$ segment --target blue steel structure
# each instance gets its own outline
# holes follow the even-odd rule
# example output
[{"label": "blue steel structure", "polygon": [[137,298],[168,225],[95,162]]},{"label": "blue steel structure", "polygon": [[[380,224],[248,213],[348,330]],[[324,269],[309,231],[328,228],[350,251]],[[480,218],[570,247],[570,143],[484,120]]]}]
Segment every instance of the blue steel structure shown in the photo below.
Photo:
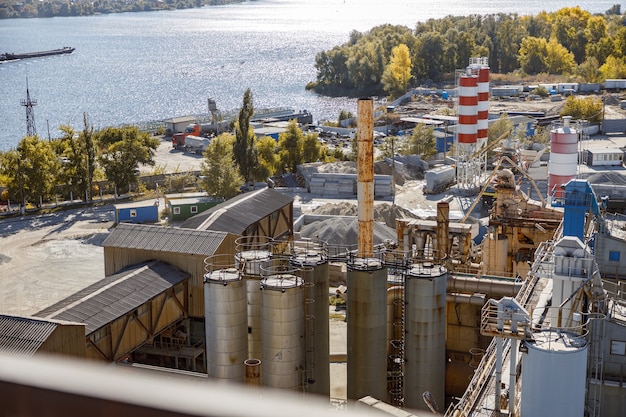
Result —
[{"label": "blue steel structure", "polygon": [[587,180],[577,179],[571,179],[565,186],[565,193],[561,190],[555,190],[551,203],[553,207],[560,207],[564,208],[563,226],[563,236],[574,236],[579,238],[581,242],[585,242],[585,218],[588,211],[600,220],[602,218],[601,207],[601,203],[599,203],[595,193]]}]

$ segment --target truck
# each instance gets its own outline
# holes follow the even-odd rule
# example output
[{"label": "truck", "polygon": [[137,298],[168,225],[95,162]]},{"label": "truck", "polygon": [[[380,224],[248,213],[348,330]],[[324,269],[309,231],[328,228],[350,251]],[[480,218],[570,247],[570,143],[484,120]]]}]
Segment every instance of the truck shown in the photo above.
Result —
[{"label": "truck", "polygon": [[197,154],[202,154],[210,144],[210,140],[211,139],[192,135],[189,135],[185,137],[184,151]]},{"label": "truck", "polygon": [[185,148],[186,141],[186,137],[191,136],[200,136],[201,132],[201,124],[191,124],[186,127],[184,132],[174,134],[172,140],[172,144],[174,149],[181,149],[181,150]]}]

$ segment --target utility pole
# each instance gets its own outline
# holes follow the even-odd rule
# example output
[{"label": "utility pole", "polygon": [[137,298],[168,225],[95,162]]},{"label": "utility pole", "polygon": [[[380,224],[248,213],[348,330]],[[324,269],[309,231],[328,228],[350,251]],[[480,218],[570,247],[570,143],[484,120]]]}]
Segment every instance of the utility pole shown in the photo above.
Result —
[{"label": "utility pole", "polygon": [[21,105],[26,108],[26,116],[27,136],[34,136],[37,134],[36,130],[33,107],[37,105],[37,100],[31,100],[29,92],[28,83],[28,78],[27,81],[27,92],[26,99],[21,101]]}]

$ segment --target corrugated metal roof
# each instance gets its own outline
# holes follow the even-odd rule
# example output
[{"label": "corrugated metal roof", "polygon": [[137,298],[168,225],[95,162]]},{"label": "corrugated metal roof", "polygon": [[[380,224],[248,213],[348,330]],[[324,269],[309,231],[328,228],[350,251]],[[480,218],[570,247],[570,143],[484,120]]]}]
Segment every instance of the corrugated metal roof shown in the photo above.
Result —
[{"label": "corrugated metal roof", "polygon": [[0,351],[7,352],[21,356],[32,356],[41,346],[58,326],[58,324],[53,322],[35,319],[36,318],[0,315]]},{"label": "corrugated metal roof", "polygon": [[209,256],[214,254],[226,237],[226,233],[217,231],[195,230],[148,225],[119,223],[111,232],[103,243],[103,247],[110,247],[160,251],[175,253]]},{"label": "corrugated metal roof", "polygon": [[292,198],[274,190],[268,188],[242,194],[188,219],[182,224],[181,228],[204,230],[210,230],[228,232],[233,234],[242,235],[249,226],[278,210],[293,202]]},{"label": "corrugated metal roof", "polygon": [[190,276],[185,273],[166,263],[158,261],[150,261],[150,262],[137,265],[113,275],[62,301],[38,313],[36,316],[59,320],[65,320],[85,324],[87,335],[132,311]]}]

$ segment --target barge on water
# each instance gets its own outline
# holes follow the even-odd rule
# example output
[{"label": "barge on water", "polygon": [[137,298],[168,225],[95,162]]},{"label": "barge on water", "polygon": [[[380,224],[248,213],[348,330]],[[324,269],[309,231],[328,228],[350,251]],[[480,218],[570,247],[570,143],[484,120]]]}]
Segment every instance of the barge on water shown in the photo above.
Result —
[{"label": "barge on water", "polygon": [[18,54],[12,53],[5,53],[0,55],[0,61],[9,61],[23,59],[42,57],[55,55],[68,54],[72,53],[76,49],[72,47],[64,47],[58,49],[43,51],[34,52]]}]

